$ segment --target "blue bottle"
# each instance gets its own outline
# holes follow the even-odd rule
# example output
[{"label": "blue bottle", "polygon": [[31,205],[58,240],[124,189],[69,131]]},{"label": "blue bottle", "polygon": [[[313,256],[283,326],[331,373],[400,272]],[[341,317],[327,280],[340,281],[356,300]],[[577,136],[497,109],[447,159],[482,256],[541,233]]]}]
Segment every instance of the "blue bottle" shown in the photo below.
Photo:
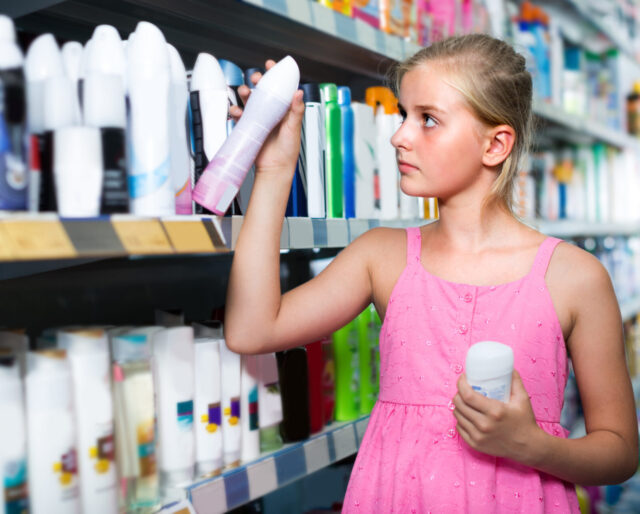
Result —
[{"label": "blue bottle", "polygon": [[348,86],[340,86],[338,89],[338,104],[341,110],[342,142],[341,146],[343,165],[343,182],[344,208],[345,218],[355,218],[355,167],[354,144],[354,116],[351,104],[351,92]]}]

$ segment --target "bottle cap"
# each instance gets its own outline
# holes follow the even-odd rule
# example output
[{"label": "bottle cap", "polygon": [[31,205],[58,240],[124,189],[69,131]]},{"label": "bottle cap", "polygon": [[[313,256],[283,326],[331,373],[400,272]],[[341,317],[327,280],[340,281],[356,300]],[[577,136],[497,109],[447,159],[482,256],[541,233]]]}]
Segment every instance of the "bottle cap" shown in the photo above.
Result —
[{"label": "bottle cap", "polygon": [[351,106],[351,92],[349,87],[345,86],[340,86],[337,93],[338,95],[338,104],[341,106]]},{"label": "bottle cap", "polygon": [[64,69],[66,74],[74,83],[78,82],[80,75],[80,69],[82,64],[84,51],[82,44],[76,41],[71,41],[66,43],[62,46],[61,53]]},{"label": "bottle cap", "polygon": [[23,54],[16,42],[15,30],[13,20],[9,17],[5,15],[0,15],[0,70],[21,67],[23,63]]},{"label": "bottle cap", "polygon": [[84,121],[87,126],[102,128],[126,128],[126,110],[125,95],[121,77],[113,74],[107,75],[97,72],[91,72],[84,80],[83,93]]},{"label": "bottle cap", "polygon": [[254,68],[249,68],[245,70],[244,74],[244,78],[245,84],[246,85],[251,89],[255,89],[255,84],[251,81],[251,77],[254,73],[258,72],[262,74],[264,73],[264,69],[262,68],[252,67]]},{"label": "bottle cap", "polygon": [[61,349],[51,349],[47,350],[30,351],[27,355],[27,375],[36,372],[47,370],[68,374],[70,371],[66,351]]},{"label": "bottle cap", "polygon": [[73,126],[59,129],[54,132],[54,161],[53,166],[59,215],[65,217],[95,217],[99,215],[103,175],[101,134],[97,128],[82,126]]},{"label": "bottle cap", "polygon": [[313,102],[317,103],[321,103],[321,98],[320,91],[319,87],[317,83],[306,83],[301,85],[301,89],[303,90],[303,94],[304,102],[307,103]]},{"label": "bottle cap", "polygon": [[175,84],[185,84],[185,88],[187,83],[186,70],[183,61],[179,53],[176,48],[172,45],[167,43],[167,49],[169,53],[170,68],[171,78],[171,82]]},{"label": "bottle cap", "polygon": [[512,372],[514,363],[514,357],[512,348],[502,343],[491,341],[482,341],[471,346],[467,352],[465,365],[467,377],[471,380],[484,380],[494,378],[508,374]]},{"label": "bottle cap", "polygon": [[321,83],[319,86],[323,103],[333,102],[337,103],[338,96],[337,89],[336,85],[332,83]]},{"label": "bottle cap", "polygon": [[168,77],[170,70],[169,54],[166,45],[166,41],[161,31],[154,25],[148,22],[138,22],[133,40],[129,37],[129,43],[127,49],[127,69],[126,67],[127,82],[130,89],[134,87],[137,80],[161,80],[160,76],[164,74]]},{"label": "bottle cap", "polygon": [[219,63],[213,55],[206,53],[201,53],[197,56],[191,77],[190,87],[190,91],[195,91],[211,89],[227,91],[227,86],[225,76]]},{"label": "bottle cap", "polygon": [[95,28],[92,36],[87,45],[84,61],[84,65],[83,76],[85,77],[92,72],[97,72],[105,74],[113,74],[117,75],[123,79],[126,72],[126,65],[125,56],[120,35],[115,27],[108,25],[100,25]]},{"label": "bottle cap", "polygon": [[224,59],[220,59],[219,62],[220,65],[225,77],[227,85],[232,87],[236,87],[240,86],[244,84],[244,77],[242,69],[232,62]]},{"label": "bottle cap", "polygon": [[382,105],[385,114],[396,114],[399,112],[397,104],[397,100],[394,94],[389,88],[381,86],[366,88],[365,95],[365,103],[371,106],[375,114],[377,111],[377,106]]},{"label": "bottle cap", "polygon": [[121,362],[148,360],[150,356],[150,348],[148,335],[143,333],[136,333],[132,332],[123,334],[113,337],[111,344],[112,357],[114,361]]},{"label": "bottle cap", "polygon": [[264,74],[256,87],[262,90],[266,90],[289,104],[292,100],[295,92],[298,88],[300,74],[298,66],[295,60],[290,56],[286,56]]},{"label": "bottle cap", "polygon": [[80,124],[76,108],[77,102],[77,94],[71,79],[65,76],[55,76],[47,79],[44,83],[44,130],[55,130],[63,127]]}]

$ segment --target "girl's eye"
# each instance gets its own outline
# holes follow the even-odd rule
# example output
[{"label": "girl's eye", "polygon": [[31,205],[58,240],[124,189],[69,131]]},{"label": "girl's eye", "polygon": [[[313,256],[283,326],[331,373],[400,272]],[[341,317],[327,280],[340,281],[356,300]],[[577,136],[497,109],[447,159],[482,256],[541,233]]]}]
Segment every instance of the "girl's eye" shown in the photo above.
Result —
[{"label": "girl's eye", "polygon": [[401,117],[403,122],[406,121],[407,114],[405,110],[400,109],[399,112],[399,113]]},{"label": "girl's eye", "polygon": [[435,120],[430,116],[426,114],[424,116],[424,126],[428,128],[434,127],[436,124]]}]

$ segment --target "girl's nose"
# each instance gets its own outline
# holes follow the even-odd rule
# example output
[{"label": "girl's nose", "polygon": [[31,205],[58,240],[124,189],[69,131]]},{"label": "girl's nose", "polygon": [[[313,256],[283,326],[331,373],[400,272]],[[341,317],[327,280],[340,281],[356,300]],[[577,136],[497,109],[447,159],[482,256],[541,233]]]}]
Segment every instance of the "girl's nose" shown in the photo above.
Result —
[{"label": "girl's nose", "polygon": [[411,150],[411,143],[410,132],[407,121],[405,119],[396,131],[391,138],[391,143],[396,149]]}]

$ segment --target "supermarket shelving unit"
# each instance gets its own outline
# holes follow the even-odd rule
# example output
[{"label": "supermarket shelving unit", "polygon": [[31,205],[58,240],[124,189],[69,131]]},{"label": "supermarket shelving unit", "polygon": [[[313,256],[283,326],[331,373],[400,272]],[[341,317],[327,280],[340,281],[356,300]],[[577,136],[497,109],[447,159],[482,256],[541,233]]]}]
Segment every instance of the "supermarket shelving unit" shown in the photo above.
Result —
[{"label": "supermarket shelving unit", "polygon": [[[158,24],[168,40],[180,51],[186,63],[193,63],[198,51],[207,51],[249,67],[290,53],[299,61],[304,81],[328,80],[351,86],[356,99],[365,87],[383,82],[389,65],[414,53],[418,46],[375,30],[361,21],[345,17],[308,0],[77,0],[11,0],[3,9],[15,19],[17,27],[26,33],[52,32],[61,39],[88,40],[96,23],[112,24],[126,37],[141,19]],[[223,297],[230,258],[242,223],[242,217],[222,218],[203,216],[187,216],[157,219],[117,216],[86,220],[61,219],[55,215],[1,214],[0,219],[0,270],[0,291],[10,291],[18,305],[38,304],[42,280],[48,284],[61,275],[66,287],[85,303],[98,302],[87,290],[94,281],[109,282],[115,270],[154,268],[134,286],[125,283],[132,275],[113,286],[123,291],[108,301],[115,302],[128,294],[126,287],[152,287],[146,282],[166,280],[162,272],[172,265],[184,277],[213,271],[210,288],[216,289],[216,297]],[[200,512],[220,512],[247,502],[356,452],[369,419],[364,417],[349,423],[332,424],[322,433],[214,477],[186,485],[182,495]],[[281,237],[281,247],[292,261],[312,259],[314,252],[325,250],[338,251],[367,230],[377,226],[405,227],[425,224],[426,220],[383,220],[286,218]],[[545,127],[556,128],[552,136],[580,141],[601,141],[617,147],[640,150],[637,139],[566,113],[542,102],[534,102],[534,112]],[[570,221],[554,222],[535,220],[530,223],[546,234],[567,238],[582,236],[631,235],[640,233],[640,224],[597,224]],[[581,0],[566,0],[569,5],[626,53],[633,55],[628,43],[591,13]],[[192,291],[172,285],[171,294],[177,305],[193,304]],[[640,297],[620,304],[625,320],[640,311]],[[105,303],[97,303],[76,322],[96,322]],[[151,302],[158,292],[153,291],[137,303]],[[68,301],[58,298],[56,306],[63,312]]]}]

